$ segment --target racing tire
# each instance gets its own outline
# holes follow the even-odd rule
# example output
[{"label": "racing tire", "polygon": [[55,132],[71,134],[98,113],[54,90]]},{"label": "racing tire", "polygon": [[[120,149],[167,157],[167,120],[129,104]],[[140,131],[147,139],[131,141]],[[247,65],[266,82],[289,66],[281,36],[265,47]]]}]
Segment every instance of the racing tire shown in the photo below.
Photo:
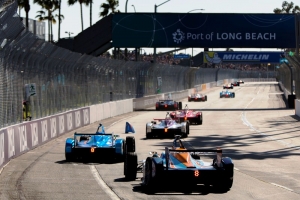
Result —
[{"label": "racing tire", "polygon": [[205,101],[207,101],[207,96],[205,96]]},{"label": "racing tire", "polygon": [[235,93],[233,91],[232,96],[234,99],[235,97]]},{"label": "racing tire", "polygon": [[[162,177],[163,172],[164,170],[163,163],[156,163],[153,161],[153,157],[148,157],[145,162],[145,166],[143,174],[142,184],[144,187],[146,193],[153,193],[158,187],[160,183],[159,178]],[[153,176],[152,172],[153,173],[154,171],[155,175]],[[152,167],[154,166],[155,168]]]},{"label": "racing tire", "polygon": [[182,102],[178,102],[178,107],[180,111],[182,108]]},{"label": "racing tire", "polygon": [[202,125],[202,120],[203,122],[202,116],[199,115],[198,118],[197,124]]},{"label": "racing tire", "polygon": [[130,152],[126,154],[124,165],[124,171],[125,179],[129,181],[132,181],[136,179],[137,175],[137,167],[138,163],[137,154],[133,152]]},{"label": "racing tire", "polygon": [[132,136],[127,136],[126,139],[126,153],[133,152],[135,152],[135,138]]},{"label": "racing tire", "polygon": [[65,160],[68,162],[70,162],[74,160],[74,157],[72,153],[65,153]]},{"label": "racing tire", "polygon": [[126,151],[126,147],[125,143],[126,143],[123,139],[122,143],[122,147],[121,150],[122,148],[122,153],[121,154],[117,154],[116,156],[116,160],[120,162],[124,162],[125,158]]},{"label": "racing tire", "polygon": [[189,126],[189,122],[187,122],[186,125],[186,132],[181,134],[183,135],[182,136],[183,138],[187,138],[189,134],[189,129],[190,131]]},{"label": "racing tire", "polygon": [[146,128],[146,139],[154,138],[153,137],[152,132],[147,132],[147,125]]}]

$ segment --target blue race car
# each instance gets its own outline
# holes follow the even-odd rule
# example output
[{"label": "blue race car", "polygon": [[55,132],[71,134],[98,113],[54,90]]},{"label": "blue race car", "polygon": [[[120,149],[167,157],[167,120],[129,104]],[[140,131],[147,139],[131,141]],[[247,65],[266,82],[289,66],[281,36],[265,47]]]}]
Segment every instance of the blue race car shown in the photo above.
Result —
[{"label": "blue race car", "polygon": [[235,98],[235,92],[231,92],[227,90],[225,91],[220,92],[220,98],[224,98],[222,97],[227,98]]},{"label": "blue race car", "polygon": [[[184,147],[183,143],[180,139],[180,136],[176,136],[173,142],[172,148],[165,147],[165,151],[159,155],[155,152],[151,152],[152,156],[147,158],[139,163],[137,161],[137,153],[127,153],[124,164],[124,172],[126,180],[136,180],[136,172],[140,171],[143,173],[142,184],[146,190],[151,190],[151,192],[155,192],[155,190],[161,189],[166,185],[173,183],[176,185],[187,186],[191,188],[197,184],[211,185],[220,189],[228,191],[233,185],[234,165],[231,158],[227,157],[222,157],[222,151],[220,148],[212,149],[188,149]],[[200,158],[200,155],[204,157],[211,156],[213,157],[211,162],[207,162]]]},{"label": "blue race car", "polygon": [[65,151],[65,157],[67,161],[73,161],[79,159],[94,159],[101,160],[120,159],[120,160],[124,159],[125,145],[127,143],[126,148],[127,146],[127,152],[135,152],[135,142],[134,137],[127,136],[125,140],[116,135],[112,133],[105,133],[105,130],[102,124],[99,124],[98,128],[96,133],[74,133],[74,138],[66,138]]}]

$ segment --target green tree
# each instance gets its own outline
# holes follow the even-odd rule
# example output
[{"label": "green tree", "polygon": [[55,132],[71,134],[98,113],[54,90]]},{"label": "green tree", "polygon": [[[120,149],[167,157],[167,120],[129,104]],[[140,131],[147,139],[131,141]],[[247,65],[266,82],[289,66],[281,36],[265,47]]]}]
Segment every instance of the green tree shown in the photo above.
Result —
[{"label": "green tree", "polygon": [[103,3],[100,5],[100,9],[104,9],[99,13],[99,17],[104,17],[108,15],[110,10],[111,10],[111,13],[116,13],[121,11],[117,10],[117,8],[119,5],[119,1],[117,0],[106,0],[107,2],[108,3]]},{"label": "green tree", "polygon": [[83,14],[82,5],[83,3],[87,5],[89,4],[87,2],[91,1],[89,0],[68,0],[69,7],[70,6],[76,4],[74,3],[79,3],[80,5],[81,18],[81,22],[82,30],[82,32],[84,28],[82,27],[84,27],[83,22]]},{"label": "green tree", "polygon": [[[53,14],[59,7],[59,0],[34,0],[34,2],[42,7],[42,9],[41,11],[37,11],[38,15],[36,17],[39,21],[43,21],[47,20],[48,22],[48,41],[51,42],[53,41],[52,35],[53,37],[53,32],[52,25],[56,23],[56,22],[55,18]],[[46,11],[46,12],[44,11],[45,9]],[[46,13],[47,11],[47,15]]]},{"label": "green tree", "polygon": [[293,2],[291,2],[283,1],[281,10],[280,8],[276,8],[272,11],[276,14],[287,13],[291,13],[295,14],[296,13],[300,13],[300,8],[297,4],[295,7]]},{"label": "green tree", "polygon": [[92,25],[92,8],[93,0],[86,0],[85,4],[86,2],[86,5],[89,5],[90,7],[90,28]]},{"label": "green tree", "polygon": [[26,15],[26,29],[28,29],[29,14],[30,8],[29,0],[18,0],[17,3],[18,1],[19,10],[19,14],[20,16],[21,9],[24,8]]}]

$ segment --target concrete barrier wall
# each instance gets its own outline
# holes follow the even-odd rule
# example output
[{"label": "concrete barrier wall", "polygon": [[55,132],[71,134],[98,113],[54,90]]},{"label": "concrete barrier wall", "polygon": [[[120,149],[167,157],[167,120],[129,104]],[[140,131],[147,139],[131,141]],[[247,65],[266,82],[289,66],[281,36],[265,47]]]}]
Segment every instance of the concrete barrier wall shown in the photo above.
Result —
[{"label": "concrete barrier wall", "polygon": [[90,107],[83,108],[71,111],[48,117],[37,120],[25,122],[24,123],[8,127],[0,130],[0,168],[4,166],[9,160],[16,157],[61,135],[68,132],[83,126],[90,124]]},{"label": "concrete barrier wall", "polygon": [[133,99],[124,100],[95,105],[79,109],[40,119],[26,122],[5,128],[0,130],[0,169],[10,160],[22,154],[59,136],[68,132],[101,120],[133,111]]},{"label": "concrete barrier wall", "polygon": [[295,102],[295,115],[299,116],[300,118],[300,100],[298,99],[296,99]]}]

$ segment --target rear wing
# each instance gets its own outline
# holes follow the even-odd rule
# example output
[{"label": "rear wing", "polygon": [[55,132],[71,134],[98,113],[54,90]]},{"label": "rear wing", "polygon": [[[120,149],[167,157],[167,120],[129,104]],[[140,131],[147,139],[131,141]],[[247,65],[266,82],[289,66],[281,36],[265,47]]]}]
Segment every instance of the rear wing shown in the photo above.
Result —
[{"label": "rear wing", "polygon": [[109,136],[113,136],[115,134],[111,133],[100,134],[94,133],[79,133],[75,132],[74,135],[75,136],[97,136],[101,135],[101,136],[105,135]]},{"label": "rear wing", "polygon": [[170,149],[167,147],[165,147],[166,169],[167,170],[168,170],[169,164],[169,156],[170,152],[175,152],[179,153],[183,152],[204,153],[210,153],[215,152],[217,154],[216,163],[219,168],[221,166],[222,158],[222,150],[221,148],[213,149],[179,149]]}]

